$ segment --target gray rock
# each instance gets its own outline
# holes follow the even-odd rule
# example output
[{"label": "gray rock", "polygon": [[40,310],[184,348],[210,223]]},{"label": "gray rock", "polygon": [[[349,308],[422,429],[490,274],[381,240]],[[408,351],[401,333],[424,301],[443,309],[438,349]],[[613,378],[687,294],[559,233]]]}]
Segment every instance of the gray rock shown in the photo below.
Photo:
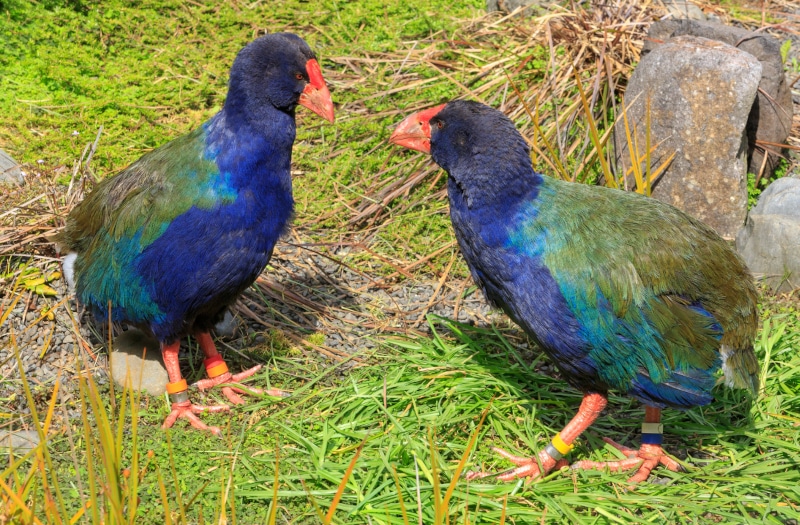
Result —
[{"label": "gray rock", "polygon": [[750,269],[757,276],[763,278],[767,285],[777,292],[787,292],[800,287],[800,179],[785,177],[771,183],[760,196],[757,206],[750,211],[746,224],[740,231],[736,239],[736,247]]},{"label": "gray rock", "polygon": [[694,3],[684,0],[664,0],[664,4],[671,16],[676,19],[706,20],[706,16],[700,8]]},{"label": "gray rock", "polygon": [[18,163],[0,148],[0,185],[22,185],[24,182],[24,175],[20,169]]},{"label": "gray rock", "polygon": [[[125,387],[128,381],[135,390],[144,391],[153,396],[165,394],[168,376],[161,357],[160,346],[158,341],[136,329],[129,329],[117,337],[113,342],[114,349],[109,356],[111,375],[115,383],[120,386]],[[145,359],[141,358],[146,348]]]},{"label": "gray rock", "polygon": [[240,324],[239,320],[233,316],[229,310],[226,310],[223,319],[214,326],[215,333],[219,336],[230,337],[234,336]]},{"label": "gray rock", "polygon": [[760,195],[756,207],[750,212],[750,216],[771,214],[776,215],[786,215],[800,218],[800,181],[796,178],[785,178],[774,180]]},{"label": "gray rock", "polygon": [[539,10],[552,3],[552,0],[486,0],[487,12],[498,12],[509,13],[514,12],[518,7],[523,7],[522,14],[526,16],[531,16],[536,13],[538,7]]},{"label": "gray rock", "polygon": [[[682,35],[692,35],[719,41],[736,47],[752,55],[761,62],[762,71],[757,98],[751,110],[747,125],[748,145],[748,168],[750,172],[757,173],[761,170],[765,148],[775,153],[781,153],[781,148],[770,146],[756,146],[756,140],[780,144],[784,144],[791,131],[793,110],[791,90],[786,79],[780,52],[781,43],[773,37],[762,32],[751,32],[744,29],[716,23],[691,20],[663,20],[651,25],[642,52],[643,57],[671,38]],[[765,176],[771,176],[779,160],[778,154],[770,154],[765,165]]]},{"label": "gray rock", "polygon": [[[744,223],[747,211],[746,162],[747,147],[745,129],[761,75],[761,63],[751,55],[734,47],[717,41],[691,36],[679,36],[659,46],[643,57],[630,79],[626,92],[627,118],[635,136],[641,158],[644,154],[647,104],[649,100],[651,144],[656,146],[650,157],[653,168],[663,165],[671,154],[676,154],[668,168],[653,187],[652,196],[677,207],[708,224],[724,237],[732,239]],[[618,166],[628,171],[631,161],[623,122],[621,118],[615,129],[615,147]]]},{"label": "gray rock", "polygon": [[23,455],[37,446],[40,442],[39,437],[37,432],[32,430],[21,430],[19,431],[4,431],[0,432],[0,452],[8,451],[9,447],[15,455]]}]

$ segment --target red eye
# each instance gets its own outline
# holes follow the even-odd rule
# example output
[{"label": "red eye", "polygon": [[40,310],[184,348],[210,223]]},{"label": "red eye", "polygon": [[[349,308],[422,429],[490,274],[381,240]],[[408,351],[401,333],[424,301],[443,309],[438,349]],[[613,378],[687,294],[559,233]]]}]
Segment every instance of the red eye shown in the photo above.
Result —
[{"label": "red eye", "polygon": [[301,73],[297,73],[296,72],[295,77],[298,80],[302,80],[304,79],[304,75]]},{"label": "red eye", "polygon": [[442,129],[443,127],[443,123],[442,121],[438,121],[437,120],[436,125],[438,129]]}]

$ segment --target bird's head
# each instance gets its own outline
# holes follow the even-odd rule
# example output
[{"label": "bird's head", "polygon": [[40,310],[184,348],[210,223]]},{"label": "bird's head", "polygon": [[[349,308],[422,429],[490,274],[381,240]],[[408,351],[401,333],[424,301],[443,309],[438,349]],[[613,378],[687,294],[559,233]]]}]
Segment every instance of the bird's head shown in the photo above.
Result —
[{"label": "bird's head", "polygon": [[238,53],[231,70],[229,92],[226,105],[242,107],[248,114],[258,118],[260,108],[270,106],[293,115],[297,105],[303,105],[330,122],[334,122],[334,108],[329,90],[322,75],[321,69],[314,53],[302,38],[290,33],[274,33],[257,38]]},{"label": "bird's head", "polygon": [[531,167],[529,147],[512,122],[503,113],[478,102],[457,100],[409,115],[397,127],[389,139],[391,143],[431,154],[435,162],[445,169],[468,200],[472,200],[480,194],[491,195],[518,187],[521,191],[527,185],[535,182],[537,176]]}]

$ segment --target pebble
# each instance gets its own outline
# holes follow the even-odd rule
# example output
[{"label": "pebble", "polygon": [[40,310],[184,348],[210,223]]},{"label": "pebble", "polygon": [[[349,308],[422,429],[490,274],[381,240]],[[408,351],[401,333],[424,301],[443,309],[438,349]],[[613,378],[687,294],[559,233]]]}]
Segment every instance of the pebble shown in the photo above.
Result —
[{"label": "pebble", "polygon": [[115,337],[110,360],[111,366],[111,376],[117,385],[124,387],[130,384],[136,391],[144,391],[154,396],[163,395],[166,391],[168,376],[161,357],[160,346],[157,340],[136,329],[132,328]]},{"label": "pebble", "polygon": [[19,430],[17,431],[6,431],[0,432],[0,451],[6,452],[10,449],[14,454],[20,456],[25,454],[37,446],[40,442],[37,431],[27,430]]}]

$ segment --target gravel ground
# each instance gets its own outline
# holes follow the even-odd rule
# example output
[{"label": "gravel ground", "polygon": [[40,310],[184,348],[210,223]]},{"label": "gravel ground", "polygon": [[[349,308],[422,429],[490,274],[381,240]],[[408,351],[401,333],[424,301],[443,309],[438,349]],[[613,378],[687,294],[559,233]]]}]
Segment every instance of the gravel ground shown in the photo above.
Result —
[{"label": "gravel ground", "polygon": [[[441,283],[439,278],[429,277],[403,278],[384,281],[377,276],[378,267],[387,268],[381,263],[363,263],[364,257],[357,249],[342,247],[326,255],[291,244],[292,238],[278,246],[269,266],[254,286],[243,295],[233,309],[235,315],[219,345],[220,351],[235,360],[235,356],[226,348],[242,350],[264,344],[276,329],[292,343],[304,347],[306,352],[318,352],[333,362],[375,347],[387,335],[430,333],[424,314],[429,312],[453,319],[458,307],[457,317],[459,321],[487,325],[502,318],[488,306],[480,290],[465,294],[472,284],[471,280],[450,276]],[[62,398],[70,398],[77,387],[76,357],[81,356],[98,384],[103,385],[108,381],[106,349],[107,331],[93,322],[88,313],[79,311],[73,299],[66,300],[67,290],[63,279],[49,284],[59,293],[55,298],[44,298],[31,294],[18,302],[0,332],[0,413],[27,415],[29,410],[23,394],[18,367],[10,341],[12,332],[16,340],[25,374],[36,396],[46,401],[58,376],[62,382]],[[324,343],[309,346],[306,338],[313,333],[324,335]],[[52,308],[53,319],[41,318],[43,307]],[[11,418],[0,429],[10,424],[19,428],[19,419]],[[5,296],[3,310],[11,299]],[[69,417],[79,417],[76,409]],[[183,356],[188,350],[184,341]],[[358,258],[362,263],[351,262]]]}]

